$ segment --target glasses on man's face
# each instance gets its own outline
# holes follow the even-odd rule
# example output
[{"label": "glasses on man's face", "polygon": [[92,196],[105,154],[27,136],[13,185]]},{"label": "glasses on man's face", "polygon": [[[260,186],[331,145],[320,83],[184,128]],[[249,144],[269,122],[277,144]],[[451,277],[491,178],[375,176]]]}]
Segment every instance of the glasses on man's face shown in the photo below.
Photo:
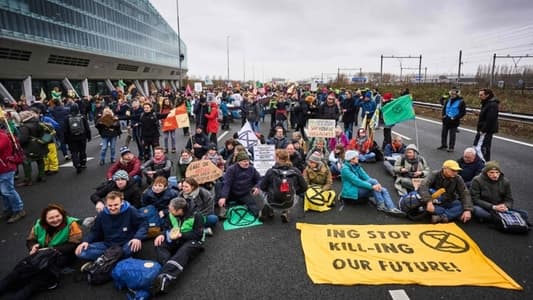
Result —
[{"label": "glasses on man's face", "polygon": [[327,98],[327,100],[335,100],[335,98]]}]

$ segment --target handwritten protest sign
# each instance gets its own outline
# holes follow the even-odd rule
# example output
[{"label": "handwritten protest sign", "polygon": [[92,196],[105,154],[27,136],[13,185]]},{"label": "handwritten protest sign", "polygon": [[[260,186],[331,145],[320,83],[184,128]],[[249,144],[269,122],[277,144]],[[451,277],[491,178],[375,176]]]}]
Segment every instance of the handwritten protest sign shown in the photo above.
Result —
[{"label": "handwritten protest sign", "polygon": [[186,176],[187,178],[191,177],[195,179],[199,184],[201,184],[214,181],[222,176],[223,172],[209,160],[200,160],[192,162],[187,168],[186,171]]},{"label": "handwritten protest sign", "polygon": [[307,129],[309,137],[314,137],[331,138],[335,137],[335,120],[325,119],[309,119]]},{"label": "handwritten protest sign", "polygon": [[315,284],[340,284],[344,285],[359,284],[412,284],[450,286],[465,285],[488,286],[509,289],[522,290],[521,286],[510,277],[492,261],[484,255],[474,241],[454,223],[431,225],[321,225],[297,223],[297,227],[301,232],[301,238],[308,275]]},{"label": "handwritten protest sign", "polygon": [[256,145],[253,147],[254,157],[254,165],[255,169],[259,172],[261,176],[265,175],[267,170],[271,168],[275,163],[275,145]]}]

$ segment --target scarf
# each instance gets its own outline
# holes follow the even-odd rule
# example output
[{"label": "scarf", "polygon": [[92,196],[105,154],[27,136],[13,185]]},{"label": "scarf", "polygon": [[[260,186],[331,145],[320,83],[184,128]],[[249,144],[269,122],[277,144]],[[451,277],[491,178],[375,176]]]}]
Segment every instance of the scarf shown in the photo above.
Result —
[{"label": "scarf", "polygon": [[183,192],[183,197],[187,199],[195,199],[197,198],[199,194],[200,188],[197,188],[189,193],[187,193]]},{"label": "scarf", "polygon": [[166,158],[164,155],[163,155],[161,159],[158,159],[154,156],[152,159],[155,165],[156,164],[160,164],[167,159]]},{"label": "scarf", "polygon": [[181,157],[180,156],[179,163],[179,164],[183,165],[187,165],[191,163],[193,159],[192,155],[191,157],[187,158],[189,159],[184,159]]}]

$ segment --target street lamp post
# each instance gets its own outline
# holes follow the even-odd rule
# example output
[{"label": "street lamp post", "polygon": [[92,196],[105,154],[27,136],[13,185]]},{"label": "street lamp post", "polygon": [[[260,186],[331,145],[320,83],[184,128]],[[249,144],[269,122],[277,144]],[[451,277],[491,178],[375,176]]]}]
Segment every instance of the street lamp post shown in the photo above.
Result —
[{"label": "street lamp post", "polygon": [[177,24],[178,44],[178,64],[179,70],[178,77],[179,85],[178,90],[181,89],[182,85],[182,60],[181,45],[180,28],[180,24],[179,5],[179,0],[176,0],[177,12]]},{"label": "street lamp post", "polygon": [[229,83],[230,79],[230,66],[229,57],[230,59],[229,50],[229,42],[230,36],[228,35],[227,37],[226,35],[227,52],[227,80]]}]

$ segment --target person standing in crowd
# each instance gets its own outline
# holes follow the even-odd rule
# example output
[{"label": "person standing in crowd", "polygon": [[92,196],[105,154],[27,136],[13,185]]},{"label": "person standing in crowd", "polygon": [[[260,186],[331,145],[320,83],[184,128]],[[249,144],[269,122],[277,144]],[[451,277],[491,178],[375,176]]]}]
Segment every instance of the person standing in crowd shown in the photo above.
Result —
[{"label": "person standing in crowd", "polygon": [[[164,148],[164,152],[167,153],[169,152],[169,137],[171,141],[171,153],[176,153],[176,146],[175,129],[173,129],[164,131],[163,132]],[[173,106],[168,98],[164,98],[163,101],[162,106],[161,104],[160,114],[168,115],[173,108]]]},{"label": "person standing in crowd", "polygon": [[61,268],[66,267],[74,261],[75,257],[74,253],[75,249],[82,239],[82,231],[77,219],[72,217],[68,216],[64,208],[56,204],[50,204],[42,210],[40,217],[34,224],[26,240],[26,244],[29,256],[34,255],[40,251],[51,251],[54,258],[49,260],[48,266],[36,272],[32,269],[29,273],[23,271],[28,269],[28,264],[25,259],[17,264],[14,270],[0,281],[0,294],[5,296],[9,295],[9,299],[28,299],[40,291],[53,289],[57,287],[59,281]]},{"label": "person standing in crowd", "polygon": [[[366,122],[369,123],[374,114],[376,110],[377,106],[376,102],[372,98],[372,94],[370,91],[366,91],[364,95],[363,100],[355,104],[361,107],[361,119],[364,120],[366,116]],[[366,128],[366,124],[362,123],[361,128]]]},{"label": "person standing in crowd", "polygon": [[[448,152],[453,152],[455,145],[457,128],[458,128],[460,124],[460,120],[465,116],[466,112],[466,105],[462,98],[458,89],[451,89],[450,92],[450,98],[444,103],[442,113],[442,121],[441,142],[441,146],[436,149],[443,150],[447,149]],[[449,142],[448,139],[448,133],[449,135]]]},{"label": "person standing in crowd", "polygon": [[285,132],[288,128],[288,126],[287,122],[288,118],[288,108],[289,104],[286,99],[285,96],[279,96],[277,98],[275,114],[275,126],[281,125]]},{"label": "person standing in crowd", "polygon": [[[140,102],[138,99],[134,99],[131,104],[130,120],[129,125],[131,128],[131,137],[135,143],[137,147],[138,153],[138,157],[141,161],[144,160],[144,150],[142,142],[142,134],[141,136],[142,129],[140,125],[140,116],[144,111],[140,104]],[[129,147],[128,143],[126,141],[125,146]]]},{"label": "person standing in crowd", "polygon": [[499,164],[497,161],[490,161],[486,163],[481,174],[475,177],[472,182],[471,191],[471,196],[474,204],[473,215],[481,221],[493,221],[493,216],[491,215],[491,211],[500,212],[506,212],[510,210],[514,210],[520,214],[524,220],[528,221],[528,213],[523,210],[513,208],[513,204],[514,202],[511,190],[511,185],[508,179],[504,177]]},{"label": "person standing in crowd", "polygon": [[44,158],[48,152],[48,147],[46,143],[43,143],[41,139],[45,133],[43,128],[39,123],[38,115],[32,111],[20,111],[21,123],[22,121],[19,131],[19,135],[20,145],[23,147],[25,155],[25,159],[23,163],[24,174],[24,178],[23,182],[19,183],[18,186],[28,186],[32,185],[32,162],[36,162],[38,170],[38,181],[46,181],[46,178],[44,168]]},{"label": "person standing in crowd", "polygon": [[426,211],[432,214],[431,223],[446,223],[454,220],[458,218],[465,223],[470,220],[473,207],[472,201],[470,195],[462,178],[457,174],[461,169],[456,161],[452,160],[447,160],[442,164],[442,169],[432,172],[429,176],[424,179],[419,188],[419,193],[425,206]]},{"label": "person standing in crowd", "polygon": [[319,118],[324,119],[328,119],[335,120],[337,124],[340,113],[339,107],[337,103],[337,98],[335,94],[336,93],[330,92],[326,98],[326,102],[322,104],[319,108],[318,115]]},{"label": "person standing in crowd", "polygon": [[242,120],[246,120],[249,122],[254,132],[260,132],[259,127],[260,108],[259,103],[253,98],[255,98],[253,94],[247,94],[245,98],[245,102],[243,102],[243,112],[246,118]]},{"label": "person standing in crowd", "polygon": [[[69,115],[69,110],[64,107],[63,103],[59,100],[53,100],[54,107],[50,109],[50,113],[52,117],[55,121],[61,125],[65,124],[66,119],[68,119]],[[64,127],[62,126],[60,128],[56,128],[56,136],[58,140],[60,149],[66,161],[70,159],[68,152],[67,144],[65,140],[64,131]]]},{"label": "person standing in crowd", "polygon": [[110,162],[113,163],[115,162],[115,158],[116,144],[117,138],[121,133],[120,124],[118,120],[114,115],[112,110],[109,108],[104,108],[102,116],[97,121],[95,126],[99,133],[101,137],[101,143],[100,164],[102,167],[105,163],[105,160],[108,147],[110,150]]},{"label": "person standing in crowd", "polygon": [[458,163],[462,170],[461,169],[458,173],[463,179],[467,187],[470,188],[472,180],[476,176],[480,174],[485,166],[485,163],[477,155],[476,151],[474,147],[469,147],[464,150],[463,156],[457,160]]},{"label": "person standing in crowd", "polygon": [[141,128],[141,135],[143,143],[144,153],[143,157],[145,161],[151,158],[155,147],[159,146],[159,141],[160,133],[159,129],[160,125],[159,120],[166,117],[166,114],[159,114],[155,112],[152,108],[152,104],[146,101],[143,105],[143,112],[140,116],[139,120]]},{"label": "person standing in crowd", "polygon": [[305,133],[305,126],[307,121],[307,117],[309,109],[307,102],[307,97],[311,97],[313,99],[309,99],[310,102],[314,101],[314,98],[311,96],[307,96],[306,99],[302,98],[294,104],[293,111],[291,117],[291,118],[295,118],[294,119],[296,125],[295,129],[296,131],[295,132],[299,131],[301,133],[302,137],[306,136]]},{"label": "person standing in crowd", "polygon": [[13,148],[13,144],[11,140],[15,136],[9,136],[13,134],[7,131],[5,118],[5,114],[0,121],[0,159],[3,163],[0,166],[0,195],[2,196],[3,204],[3,211],[0,219],[7,220],[8,225],[25,217],[24,204],[19,194],[15,189],[14,180],[15,172],[18,166],[12,161]]},{"label": "person standing in crowd", "polygon": [[[344,134],[349,141],[353,136],[353,129],[354,121],[357,117],[355,113],[356,107],[352,92],[348,90],[345,95],[344,99],[341,103],[342,115],[342,121],[344,124]],[[332,148],[329,149],[332,151]],[[344,145],[345,147],[348,145]]]},{"label": "person standing in crowd", "polygon": [[80,114],[77,105],[72,105],[70,111],[71,115],[67,118],[63,124],[65,139],[65,141],[68,145],[71,152],[73,165],[77,173],[81,173],[86,167],[87,157],[86,150],[87,144],[91,139],[91,133],[88,121],[85,117]]},{"label": "person standing in crowd", "polygon": [[207,119],[206,129],[206,133],[207,135],[208,133],[210,142],[215,144],[216,145],[218,141],[217,138],[217,133],[219,129],[219,124],[218,120],[219,112],[217,103],[213,100],[208,104],[210,108],[209,113],[205,115],[206,120]]},{"label": "person standing in crowd", "polygon": [[201,96],[199,100],[195,105],[194,109],[194,113],[196,125],[196,128],[202,128],[205,132],[207,125],[207,119],[205,116],[209,114],[209,111],[210,107],[207,102],[207,99],[203,96]]},{"label": "person standing in crowd", "polygon": [[491,147],[493,134],[498,133],[499,100],[495,97],[494,93],[491,89],[485,88],[479,91],[479,97],[481,101],[481,107],[477,124],[477,133],[474,140],[474,146],[479,156],[483,161],[487,161],[491,160]]},{"label": "person standing in crowd", "polygon": [[267,141],[267,144],[276,146],[275,147],[275,149],[285,149],[286,147],[289,143],[289,141],[285,135],[285,133],[284,128],[280,125],[279,125],[275,127],[275,135]]}]

